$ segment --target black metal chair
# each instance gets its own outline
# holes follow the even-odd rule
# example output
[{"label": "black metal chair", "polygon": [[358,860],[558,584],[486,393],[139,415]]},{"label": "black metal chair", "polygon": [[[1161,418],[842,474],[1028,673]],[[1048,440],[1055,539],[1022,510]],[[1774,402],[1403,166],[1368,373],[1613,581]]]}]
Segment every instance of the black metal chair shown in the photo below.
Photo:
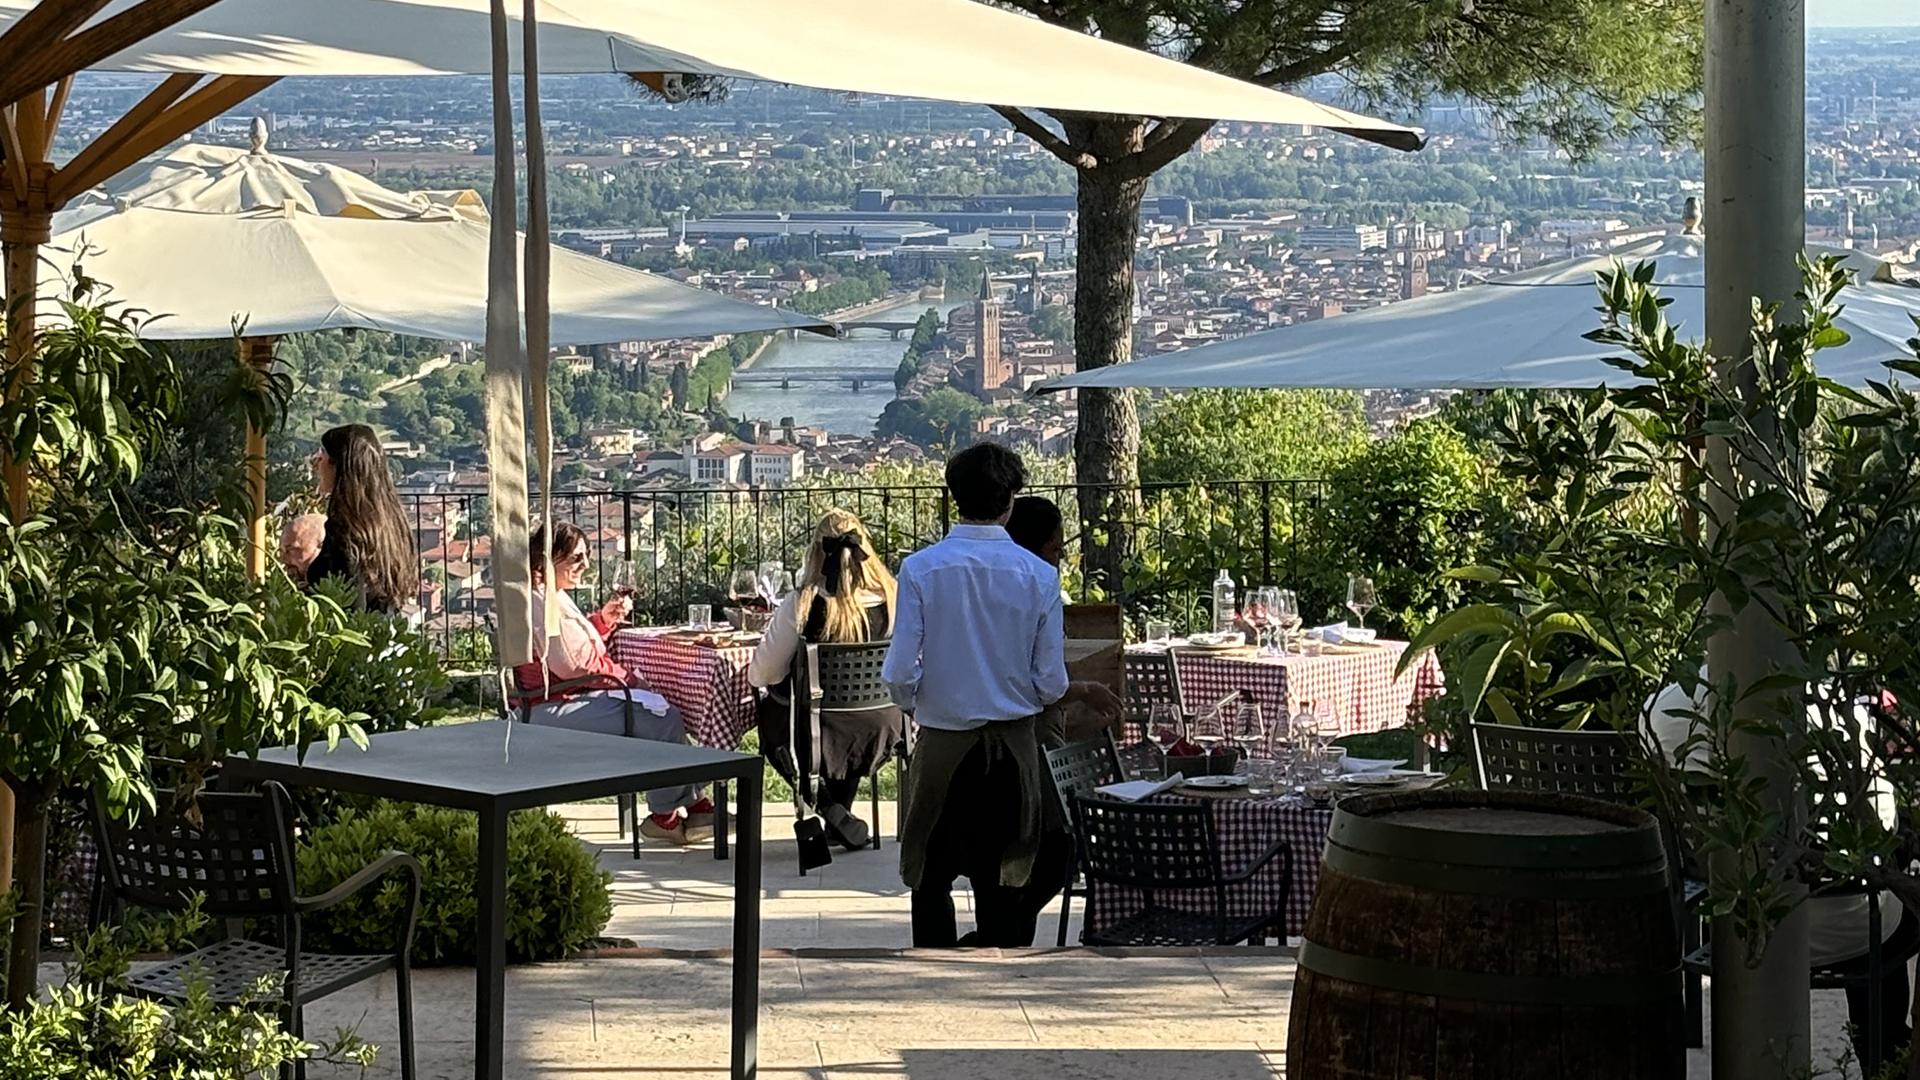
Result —
[{"label": "black metal chair", "polygon": [[[1124,775],[1111,731],[1097,737],[1046,751],[1046,762],[1065,822],[1071,827],[1073,819],[1072,801],[1076,796],[1092,796],[1098,787],[1121,780]],[[1071,901],[1076,891],[1085,893],[1079,870],[1080,857],[1076,849],[1071,855],[1066,881],[1062,889],[1057,945],[1067,945]]]},{"label": "black metal chair", "polygon": [[[1633,774],[1645,749],[1635,738],[1617,731],[1559,730],[1474,722],[1471,727],[1476,778],[1482,790],[1513,790],[1576,795],[1635,806],[1641,805],[1641,790]],[[1675,916],[1681,927],[1683,958],[1702,952],[1705,927],[1696,910],[1707,889],[1704,882],[1687,877],[1685,854],[1673,825],[1662,816],[1661,827],[1669,861]],[[1690,1023],[1689,1044],[1697,1047],[1704,1043],[1704,966],[1683,961],[1685,1006]]]},{"label": "black metal chair", "polygon": [[[1082,940],[1089,945],[1130,946],[1232,945],[1249,939],[1284,921],[1287,887],[1284,883],[1273,909],[1251,917],[1235,918],[1228,913],[1227,887],[1246,882],[1278,858],[1282,882],[1291,882],[1292,853],[1285,840],[1278,840],[1240,871],[1230,876],[1222,874],[1211,812],[1206,804],[1145,802],[1133,803],[1097,796],[1077,796],[1071,802],[1082,871],[1088,883],[1088,926]],[[1102,883],[1141,894],[1141,910],[1109,923],[1096,932],[1099,893],[1093,886]],[[1211,893],[1211,911],[1204,913],[1186,911],[1162,902],[1167,891],[1194,890]]]},{"label": "black metal chair", "polygon": [[1125,651],[1122,660],[1123,684],[1123,738],[1129,744],[1137,743],[1147,737],[1151,711],[1154,705],[1166,704],[1185,714],[1185,705],[1174,651],[1170,648],[1157,652]]},{"label": "black metal chair", "polygon": [[[414,1080],[415,1068],[410,955],[421,894],[421,867],[410,854],[387,852],[321,896],[297,895],[291,806],[285,789],[269,782],[242,792],[201,791],[194,799],[197,822],[178,807],[174,789],[157,791],[160,812],[133,819],[112,817],[96,793],[94,821],[110,903],[179,912],[199,896],[203,913],[226,923],[230,934],[248,918],[278,927],[278,945],[233,936],[128,977],[128,991],[152,998],[181,1000],[198,985],[217,1003],[236,1003],[249,995],[263,976],[282,975],[285,1030],[302,1036],[304,1005],[392,969],[396,976],[402,1078]],[[305,952],[302,948],[302,919],[381,883],[394,872],[406,875],[409,891],[405,917],[398,924],[392,953],[357,955]],[[304,1063],[297,1063],[290,1075],[304,1077]]]},{"label": "black metal chair", "polygon": [[[794,784],[796,813],[803,817],[810,815],[817,796],[816,784],[821,768],[822,724],[833,713],[849,714],[893,707],[894,703],[880,674],[890,643],[876,642],[810,644],[795,653],[793,664],[793,693],[790,710],[792,727],[791,748],[796,776]],[[867,779],[873,823],[869,847],[880,850],[878,763]]]},{"label": "black metal chair", "polygon": [[1612,731],[1542,729],[1478,722],[1471,724],[1476,778],[1481,788],[1576,795],[1637,804],[1640,796],[1633,771],[1642,749],[1632,737]]}]

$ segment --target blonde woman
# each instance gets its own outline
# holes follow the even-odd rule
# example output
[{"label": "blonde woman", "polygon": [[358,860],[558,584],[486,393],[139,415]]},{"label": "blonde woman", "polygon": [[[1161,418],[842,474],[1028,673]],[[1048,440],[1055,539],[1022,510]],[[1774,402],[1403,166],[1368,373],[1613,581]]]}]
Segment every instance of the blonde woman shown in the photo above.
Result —
[{"label": "blonde woman", "polygon": [[[824,516],[808,549],[798,586],[776,609],[750,667],[751,682],[770,691],[761,701],[759,725],[762,750],[776,771],[791,782],[796,776],[791,749],[791,665],[804,644],[886,641],[891,635],[896,595],[895,580],[875,551],[866,529],[855,515],[835,508]],[[830,836],[849,851],[868,845],[870,828],[852,812],[861,778],[871,775],[902,733],[902,714],[890,706],[856,713],[834,713],[822,718],[818,810]]]}]

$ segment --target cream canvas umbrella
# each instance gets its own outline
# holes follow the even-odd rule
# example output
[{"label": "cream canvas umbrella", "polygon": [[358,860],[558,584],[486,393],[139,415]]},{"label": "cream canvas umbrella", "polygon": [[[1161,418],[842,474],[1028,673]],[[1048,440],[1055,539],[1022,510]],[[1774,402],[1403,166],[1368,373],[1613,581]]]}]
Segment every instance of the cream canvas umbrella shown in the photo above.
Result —
[{"label": "cream canvas umbrella", "polygon": [[[1628,266],[1653,261],[1661,293],[1672,302],[1665,313],[1682,337],[1702,337],[1705,324],[1705,236],[1679,233],[1628,246],[1616,252],[1565,260],[1455,291],[1437,293],[1330,318],[1305,322],[1050,380],[1038,389],[1056,391],[1079,387],[1195,388],[1286,387],[1384,389],[1578,388],[1623,383],[1631,378],[1605,360],[1620,353],[1582,336],[1602,325],[1595,276],[1618,260]],[[1845,308],[1837,324],[1851,336],[1849,344],[1820,352],[1822,374],[1851,386],[1887,377],[1886,360],[1912,357],[1913,316],[1920,315],[1920,282],[1900,277],[1890,265],[1863,252],[1812,248],[1810,255],[1841,254],[1857,280],[1840,295]]]},{"label": "cream canvas umbrella", "polygon": [[[262,367],[270,363],[274,338],[292,332],[363,328],[449,341],[482,341],[486,337],[488,222],[484,204],[471,192],[400,193],[345,169],[267,153],[263,125],[256,125],[253,149],[184,146],[59,213],[41,265],[41,295],[59,295],[75,264],[111,290],[108,297],[147,314],[143,337],[177,340],[217,339],[240,332],[247,359]],[[561,346],[783,330],[832,331],[820,320],[728,297],[561,248],[552,252],[550,342]],[[253,499],[248,566],[257,576],[265,571],[264,435],[249,430],[248,461]]]}]

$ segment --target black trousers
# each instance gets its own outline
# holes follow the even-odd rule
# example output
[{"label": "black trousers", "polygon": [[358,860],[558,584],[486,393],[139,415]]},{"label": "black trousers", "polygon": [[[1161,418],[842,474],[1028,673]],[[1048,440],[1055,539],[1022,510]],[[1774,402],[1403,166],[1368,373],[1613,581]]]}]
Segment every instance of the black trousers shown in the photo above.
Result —
[{"label": "black trousers", "polygon": [[[1897,1059],[1911,1040],[1909,991],[1911,986],[1905,961],[1894,962],[1890,958],[1905,955],[1920,936],[1920,920],[1911,908],[1906,908],[1894,932],[1883,942],[1882,953],[1887,957],[1881,979],[1880,1027],[1882,1046],[1881,1063]],[[1837,973],[1860,976],[1863,981],[1848,983],[1845,990],[1855,1052],[1864,1072],[1868,1058],[1869,986],[1863,979],[1869,974],[1868,955],[1862,955],[1839,964],[1828,965],[1827,969]]]},{"label": "black trousers", "polygon": [[[1032,944],[1036,919],[1020,888],[999,884],[1001,862],[1018,835],[1022,793],[1017,765],[1009,758],[991,756],[983,746],[975,746],[956,771],[927,847],[920,885],[911,892],[912,940],[915,948],[976,947],[1024,947]],[[951,887],[963,875],[971,884],[977,930],[959,937]]]}]

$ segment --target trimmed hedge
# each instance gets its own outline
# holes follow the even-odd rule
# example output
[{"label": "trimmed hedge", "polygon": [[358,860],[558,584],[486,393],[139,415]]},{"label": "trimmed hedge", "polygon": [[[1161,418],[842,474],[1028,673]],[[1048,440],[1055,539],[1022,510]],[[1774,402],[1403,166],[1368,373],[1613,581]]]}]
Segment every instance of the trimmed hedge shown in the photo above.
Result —
[{"label": "trimmed hedge", "polygon": [[[421,907],[412,955],[415,965],[471,964],[475,956],[477,817],[464,811],[380,801],[367,810],[348,810],[304,839],[298,854],[298,888],[310,896],[331,888],[387,850],[405,851],[420,861],[423,871]],[[548,810],[513,813],[508,826],[507,951],[509,962],[561,959],[593,941],[609,921],[611,875],[599,869],[593,853],[569,831],[564,819]],[[309,948],[369,953],[392,950],[408,898],[403,877],[392,876],[381,886],[307,920]]]}]

